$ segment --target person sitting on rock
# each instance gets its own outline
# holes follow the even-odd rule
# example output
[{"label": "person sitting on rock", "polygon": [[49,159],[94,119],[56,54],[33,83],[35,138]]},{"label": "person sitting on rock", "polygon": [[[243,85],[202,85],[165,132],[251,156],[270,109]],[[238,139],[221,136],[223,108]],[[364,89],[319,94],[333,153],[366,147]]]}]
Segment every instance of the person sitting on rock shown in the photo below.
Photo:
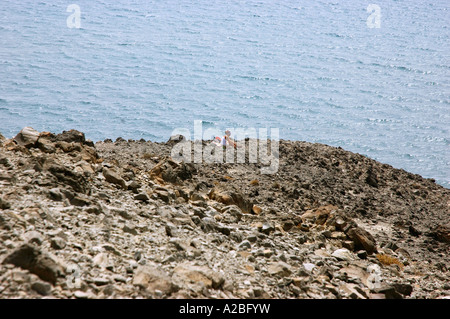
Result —
[{"label": "person sitting on rock", "polygon": [[216,136],[212,142],[210,143],[217,145],[215,146],[220,146],[222,145],[224,149],[227,146],[232,146],[236,148],[237,146],[237,145],[230,136],[231,134],[232,133],[228,130],[226,130],[224,135],[223,138]]},{"label": "person sitting on rock", "polygon": [[230,138],[231,134],[232,133],[228,130],[226,130],[225,133],[224,137],[222,139],[222,145],[225,149],[226,146],[233,146],[235,148],[237,147],[236,143]]}]

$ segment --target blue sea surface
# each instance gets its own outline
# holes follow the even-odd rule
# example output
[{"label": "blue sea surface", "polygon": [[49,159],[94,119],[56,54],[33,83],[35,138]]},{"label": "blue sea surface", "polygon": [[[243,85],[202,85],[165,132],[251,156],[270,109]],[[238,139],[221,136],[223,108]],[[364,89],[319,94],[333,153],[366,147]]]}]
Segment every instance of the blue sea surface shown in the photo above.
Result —
[{"label": "blue sea surface", "polygon": [[[449,40],[450,4],[449,0],[401,1],[325,1],[222,0],[112,1],[67,1],[3,0],[0,6],[0,133],[11,138],[25,126],[56,133],[73,128],[83,132],[93,141],[118,138],[166,141],[176,128],[186,128],[193,132],[195,120],[202,120],[205,128],[279,128],[280,138],[322,143],[343,148],[435,180],[445,187],[450,188],[450,49]],[[70,20],[75,11],[66,11],[72,3],[80,8],[80,26],[74,28]],[[374,3],[381,11],[367,10]]]}]

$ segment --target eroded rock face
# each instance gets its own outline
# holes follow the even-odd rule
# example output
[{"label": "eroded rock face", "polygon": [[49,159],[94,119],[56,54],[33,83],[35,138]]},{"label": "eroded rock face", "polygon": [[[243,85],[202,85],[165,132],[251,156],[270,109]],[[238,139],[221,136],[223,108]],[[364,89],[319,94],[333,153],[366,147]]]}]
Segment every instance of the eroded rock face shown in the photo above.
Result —
[{"label": "eroded rock face", "polygon": [[449,296],[448,213],[450,191],[418,176],[340,149],[320,144],[280,141],[279,171],[272,175],[260,174],[260,163],[187,163],[175,161],[170,157],[172,147],[183,139],[173,137],[167,144],[119,139],[92,144],[81,132],[71,130],[56,134],[25,129],[14,139],[0,139],[0,298],[172,298],[443,298]]}]

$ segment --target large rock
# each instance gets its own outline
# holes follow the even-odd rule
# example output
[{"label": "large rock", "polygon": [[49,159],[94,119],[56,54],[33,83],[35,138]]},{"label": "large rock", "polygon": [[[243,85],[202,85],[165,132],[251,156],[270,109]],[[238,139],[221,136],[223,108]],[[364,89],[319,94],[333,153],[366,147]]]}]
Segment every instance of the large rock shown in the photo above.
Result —
[{"label": "large rock", "polygon": [[350,251],[349,250],[345,248],[335,250],[332,254],[332,256],[342,261],[349,260],[353,260],[354,258]]},{"label": "large rock", "polygon": [[37,281],[36,281],[31,284],[31,289],[32,289],[40,294],[44,296],[48,295],[51,291],[52,289],[51,285],[45,282]]},{"label": "large rock", "polygon": [[11,264],[26,269],[40,277],[43,280],[55,284],[58,277],[62,276],[64,272],[63,267],[54,258],[38,249],[36,246],[29,244],[23,244],[7,256],[2,263],[5,264]]},{"label": "large rock", "polygon": [[133,279],[133,284],[142,288],[153,294],[158,290],[164,294],[169,295],[176,290],[176,286],[172,282],[171,278],[163,271],[155,267],[148,265],[140,266],[136,269]]},{"label": "large rock", "polygon": [[233,190],[225,191],[214,188],[209,193],[209,198],[216,201],[226,205],[235,205],[239,207],[243,213],[252,213],[254,207],[253,203],[245,198],[239,191]]},{"label": "large rock", "polygon": [[225,281],[224,277],[218,273],[215,272],[206,266],[199,266],[192,264],[188,262],[184,262],[176,267],[173,272],[172,278],[181,286],[185,287],[194,288],[194,290],[201,290],[203,287],[216,289],[220,289],[223,285]]},{"label": "large rock", "polygon": [[450,243],[450,222],[449,224],[443,225],[439,225],[432,230],[429,234],[432,237],[439,241],[446,243]]},{"label": "large rock", "polygon": [[335,206],[331,205],[326,205],[328,206],[322,206],[314,210],[309,210],[305,212],[305,213],[301,215],[302,221],[306,221],[307,220],[321,225],[325,223],[331,214],[337,211],[339,209]]},{"label": "large rock", "polygon": [[373,276],[371,277],[369,273],[364,269],[358,266],[353,264],[346,265],[348,266],[342,267],[339,271],[339,273],[344,275],[350,281],[361,281],[366,287],[371,288],[375,285],[370,281]]},{"label": "large rock", "polygon": [[166,143],[166,145],[172,146],[182,141],[186,141],[186,139],[183,135],[180,134],[176,135],[170,136],[169,140]]},{"label": "large rock", "polygon": [[72,170],[65,166],[56,163],[54,164],[49,164],[48,171],[54,175],[60,183],[73,187],[71,188],[76,192],[86,193],[88,189],[88,180],[84,175]]},{"label": "large rock", "polygon": [[175,184],[182,184],[183,181],[192,178],[193,173],[195,173],[195,169],[193,165],[189,163],[187,164],[183,162],[179,163],[170,158],[165,158],[156,165],[151,169],[150,173],[150,177],[154,180],[160,184],[170,183]]},{"label": "large rock", "polygon": [[374,290],[377,294],[378,293],[384,294],[386,299],[403,299],[403,295],[396,290],[394,286],[386,284],[384,284],[380,287]]},{"label": "large rock", "polygon": [[127,186],[125,180],[121,177],[119,173],[112,169],[104,168],[103,171],[103,175],[108,182],[121,186],[125,191],[127,188]]},{"label": "large rock", "polygon": [[273,262],[275,263],[270,263],[267,270],[270,275],[277,275],[283,277],[289,276],[291,273],[292,272],[290,267],[289,264],[288,264],[284,262]]},{"label": "large rock", "polygon": [[359,250],[363,249],[363,250],[367,251],[368,254],[371,254],[377,252],[376,243],[374,237],[368,232],[360,227],[356,227],[352,228],[346,233],[349,238],[353,241],[355,246],[355,250]]},{"label": "large rock", "polygon": [[40,136],[37,141],[36,144],[37,147],[42,151],[46,153],[54,153],[56,149],[55,145],[51,140],[44,136]]},{"label": "large rock", "polygon": [[57,134],[55,138],[56,138],[56,141],[62,141],[70,143],[75,142],[83,144],[86,142],[85,135],[81,132],[73,129],[68,131],[64,131],[60,134]]},{"label": "large rock", "polygon": [[97,162],[98,158],[99,158],[93,142],[85,139],[85,134],[76,130],[71,130],[69,131],[64,131],[60,134],[55,135],[55,134],[48,132],[43,132],[39,133],[39,139],[35,142],[35,146],[42,150],[43,152],[48,153],[54,153],[57,149],[61,149],[64,153],[76,152],[80,152],[77,155],[81,156],[81,159],[90,162]]},{"label": "large rock", "polygon": [[339,288],[340,292],[346,297],[352,299],[367,299],[368,297],[366,293],[361,287],[356,284],[352,283],[344,283],[339,286]]},{"label": "large rock", "polygon": [[364,229],[358,226],[355,221],[338,211],[337,207],[333,206],[324,206],[315,211],[309,211],[302,215],[302,220],[307,219],[312,219],[317,223],[330,227],[334,227],[338,231],[344,232],[351,241],[354,250],[365,250],[369,254],[377,252],[376,241],[372,235]]},{"label": "large rock", "polygon": [[34,146],[37,141],[39,137],[39,132],[31,127],[25,127],[14,137],[14,141],[16,141],[19,145],[24,146],[28,148]]}]

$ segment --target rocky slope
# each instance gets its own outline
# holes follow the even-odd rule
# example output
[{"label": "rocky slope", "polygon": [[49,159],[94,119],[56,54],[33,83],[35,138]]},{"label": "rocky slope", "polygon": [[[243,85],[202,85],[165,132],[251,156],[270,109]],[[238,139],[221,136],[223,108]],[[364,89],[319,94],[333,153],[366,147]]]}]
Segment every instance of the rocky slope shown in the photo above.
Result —
[{"label": "rocky slope", "polygon": [[309,299],[372,298],[450,298],[450,213],[450,190],[437,185],[434,181],[338,148],[304,142],[280,141],[278,173],[270,175],[260,174],[261,163],[227,164],[197,164],[174,161],[170,156],[176,140],[172,139],[165,143],[117,139],[94,143],[85,139],[84,133],[72,130],[56,134],[25,128],[12,139],[0,138],[0,298],[305,298]]}]

